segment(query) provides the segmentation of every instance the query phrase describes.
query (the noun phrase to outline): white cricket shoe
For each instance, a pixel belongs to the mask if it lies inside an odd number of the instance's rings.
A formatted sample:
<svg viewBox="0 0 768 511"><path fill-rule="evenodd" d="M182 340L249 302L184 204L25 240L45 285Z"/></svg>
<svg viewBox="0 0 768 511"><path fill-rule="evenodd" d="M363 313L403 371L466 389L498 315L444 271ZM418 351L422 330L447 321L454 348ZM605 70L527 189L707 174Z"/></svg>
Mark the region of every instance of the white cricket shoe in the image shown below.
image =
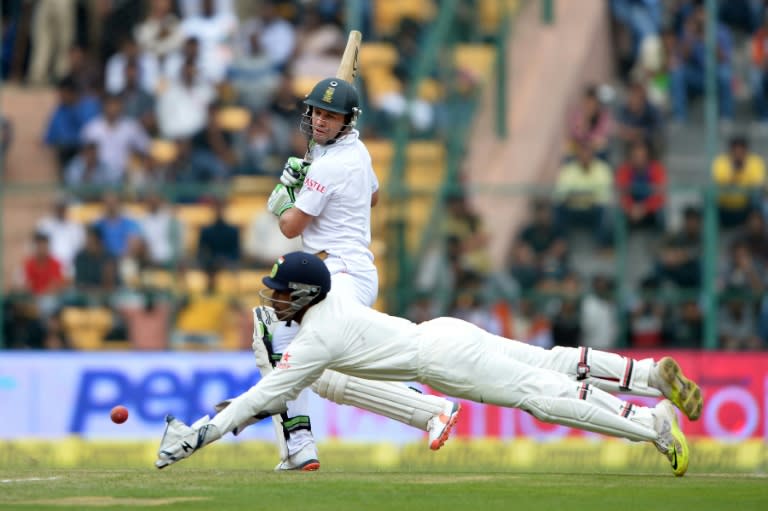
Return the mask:
<svg viewBox="0 0 768 511"><path fill-rule="evenodd" d="M659 451L666 456L671 465L674 475L679 477L684 475L687 470L689 462L689 450L687 441L679 426L676 410L674 404L669 400L665 399L659 403L653 410L655 421L655 427L658 437L653 443Z"/></svg>
<svg viewBox="0 0 768 511"><path fill-rule="evenodd" d="M429 449L433 450L439 450L448 439L452 428L456 422L461 408L460 403L455 403L448 401L446 407L442 413L431 418L427 424Z"/></svg>
<svg viewBox="0 0 768 511"><path fill-rule="evenodd" d="M158 450L158 458L155 463L156 468L160 469L190 456L201 447L220 437L215 426L208 423L209 419L207 415L195 422L191 428L171 415L166 415L166 428Z"/></svg>
<svg viewBox="0 0 768 511"><path fill-rule="evenodd" d="M320 464L316 447L313 443L308 443L298 451L276 465L274 471L316 471L320 469Z"/></svg>

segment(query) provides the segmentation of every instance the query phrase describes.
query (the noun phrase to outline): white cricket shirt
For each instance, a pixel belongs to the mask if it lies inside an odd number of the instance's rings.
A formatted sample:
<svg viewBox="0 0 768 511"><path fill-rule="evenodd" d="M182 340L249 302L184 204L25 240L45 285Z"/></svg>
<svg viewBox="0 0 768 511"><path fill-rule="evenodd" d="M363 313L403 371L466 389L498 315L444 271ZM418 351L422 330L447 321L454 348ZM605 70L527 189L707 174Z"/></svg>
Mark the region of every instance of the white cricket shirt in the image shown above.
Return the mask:
<svg viewBox="0 0 768 511"><path fill-rule="evenodd" d="M373 256L369 248L371 240L371 196L380 186L373 170L369 152L360 140L358 130L352 130L349 134L330 145L315 145L310 152L312 163L294 206L314 218L301 234L304 250L311 253L326 251L333 257L326 261L332 273L339 271L357 272L374 270Z"/></svg>

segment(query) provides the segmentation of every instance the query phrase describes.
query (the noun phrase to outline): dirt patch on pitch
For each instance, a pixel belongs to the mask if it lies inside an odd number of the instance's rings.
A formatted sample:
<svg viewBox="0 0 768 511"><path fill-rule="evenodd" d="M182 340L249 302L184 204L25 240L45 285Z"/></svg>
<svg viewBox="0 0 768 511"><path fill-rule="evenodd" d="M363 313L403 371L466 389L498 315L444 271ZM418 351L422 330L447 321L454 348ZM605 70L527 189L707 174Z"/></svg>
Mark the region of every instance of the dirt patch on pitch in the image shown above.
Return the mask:
<svg viewBox="0 0 768 511"><path fill-rule="evenodd" d="M180 497L158 498L139 498L123 497L101 496L84 496L82 497L70 497L54 499L27 501L23 504L30 504L58 506L76 506L80 507L97 506L160 506L188 502L206 500L210 500L210 498L204 497Z"/></svg>

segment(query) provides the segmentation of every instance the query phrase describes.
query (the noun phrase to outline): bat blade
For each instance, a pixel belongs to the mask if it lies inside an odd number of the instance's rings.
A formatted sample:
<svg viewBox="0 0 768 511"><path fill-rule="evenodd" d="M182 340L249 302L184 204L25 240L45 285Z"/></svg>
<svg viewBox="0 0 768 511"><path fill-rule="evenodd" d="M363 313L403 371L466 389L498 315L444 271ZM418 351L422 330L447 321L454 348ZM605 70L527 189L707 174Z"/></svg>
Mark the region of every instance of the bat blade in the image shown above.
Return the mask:
<svg viewBox="0 0 768 511"><path fill-rule="evenodd" d="M337 72L336 77L344 80L348 82L353 83L358 74L359 66L359 54L362 38L361 32L353 29L349 34L347 43L339 66Z"/></svg>

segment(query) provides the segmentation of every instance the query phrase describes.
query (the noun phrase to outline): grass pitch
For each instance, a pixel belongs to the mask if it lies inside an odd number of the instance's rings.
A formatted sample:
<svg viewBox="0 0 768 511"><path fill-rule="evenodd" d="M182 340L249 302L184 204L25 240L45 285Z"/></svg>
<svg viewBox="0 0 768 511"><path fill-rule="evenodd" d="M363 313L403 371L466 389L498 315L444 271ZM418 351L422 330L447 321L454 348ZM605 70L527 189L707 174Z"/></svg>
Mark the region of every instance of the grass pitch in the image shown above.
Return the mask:
<svg viewBox="0 0 768 511"><path fill-rule="evenodd" d="M174 510L330 510L397 510L482 511L491 510L660 511L768 510L768 477L760 475L716 474L698 473L675 479L671 474L470 472L373 472L326 470L315 473L275 473L263 470L207 469L173 466L160 471L152 469L0 469L0 510L119 510L142 509Z"/></svg>

